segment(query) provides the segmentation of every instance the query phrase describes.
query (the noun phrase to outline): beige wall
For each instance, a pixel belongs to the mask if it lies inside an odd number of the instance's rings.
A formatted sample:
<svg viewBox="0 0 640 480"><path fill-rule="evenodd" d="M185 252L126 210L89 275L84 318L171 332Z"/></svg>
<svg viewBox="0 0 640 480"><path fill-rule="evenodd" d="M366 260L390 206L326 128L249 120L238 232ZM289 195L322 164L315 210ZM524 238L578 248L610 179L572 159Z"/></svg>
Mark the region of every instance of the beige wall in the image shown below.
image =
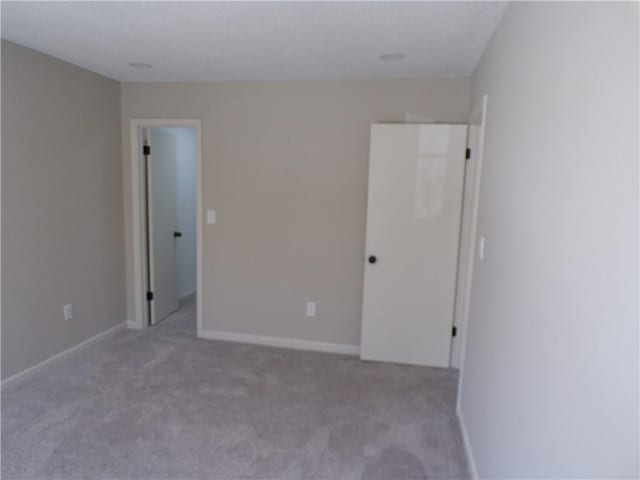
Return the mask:
<svg viewBox="0 0 640 480"><path fill-rule="evenodd" d="M372 122L404 120L404 112L420 113L444 122L464 122L469 108L470 81L466 79L430 79L426 80L334 81L206 84L122 84L122 97L125 215L130 218L130 158L129 119L137 117L201 118L203 123L203 175L205 208L217 209L218 221L214 226L205 225L204 252L204 329L354 345L359 344L365 221L369 128ZM127 220L127 265L128 291L132 290L131 252L132 246L130 224ZM305 317L305 301L317 301L317 318ZM127 299L130 316L133 311L133 298Z"/></svg>
<svg viewBox="0 0 640 480"><path fill-rule="evenodd" d="M638 292L638 168L639 94L638 3L511 3L473 79L473 102L488 94L487 128L477 236L486 236L485 259L475 263L467 347L463 371L462 409L479 475L484 478L638 478Z"/></svg>
<svg viewBox="0 0 640 480"><path fill-rule="evenodd" d="M26 48L2 40L2 379L50 357L125 320L124 258L120 118L120 86L116 82ZM63 307L65 303L73 303L74 319L64 322Z"/></svg>

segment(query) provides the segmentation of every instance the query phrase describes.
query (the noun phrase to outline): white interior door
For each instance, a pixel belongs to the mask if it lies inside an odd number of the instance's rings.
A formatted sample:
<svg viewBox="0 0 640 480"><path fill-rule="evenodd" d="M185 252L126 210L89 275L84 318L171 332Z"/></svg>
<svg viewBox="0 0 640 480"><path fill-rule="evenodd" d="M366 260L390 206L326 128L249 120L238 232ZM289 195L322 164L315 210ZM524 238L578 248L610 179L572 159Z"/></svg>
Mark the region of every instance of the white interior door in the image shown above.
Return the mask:
<svg viewBox="0 0 640 480"><path fill-rule="evenodd" d="M176 235L177 229L177 191L176 168L176 141L173 135L158 128L150 128L149 139L151 150L148 164L149 192L149 220L150 280L153 299L150 311L151 324L159 322L178 309L178 276Z"/></svg>
<svg viewBox="0 0 640 480"><path fill-rule="evenodd" d="M467 126L456 125L374 124L371 129L367 223L361 349L361 359L443 367L449 367L459 238Z"/></svg>

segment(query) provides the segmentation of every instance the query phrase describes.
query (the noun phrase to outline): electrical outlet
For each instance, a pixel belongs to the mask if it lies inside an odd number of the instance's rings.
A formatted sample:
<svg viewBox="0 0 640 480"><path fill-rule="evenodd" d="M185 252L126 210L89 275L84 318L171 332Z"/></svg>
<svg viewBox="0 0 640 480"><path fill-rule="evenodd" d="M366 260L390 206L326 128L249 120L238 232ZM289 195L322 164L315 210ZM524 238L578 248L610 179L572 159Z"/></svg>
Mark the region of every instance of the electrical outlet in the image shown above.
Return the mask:
<svg viewBox="0 0 640 480"><path fill-rule="evenodd" d="M64 320L67 321L72 319L73 317L72 305L70 304L66 304L63 308L64 316Z"/></svg>
<svg viewBox="0 0 640 480"><path fill-rule="evenodd" d="M306 315L309 317L315 317L316 315L316 303L314 302L307 302L306 305Z"/></svg>

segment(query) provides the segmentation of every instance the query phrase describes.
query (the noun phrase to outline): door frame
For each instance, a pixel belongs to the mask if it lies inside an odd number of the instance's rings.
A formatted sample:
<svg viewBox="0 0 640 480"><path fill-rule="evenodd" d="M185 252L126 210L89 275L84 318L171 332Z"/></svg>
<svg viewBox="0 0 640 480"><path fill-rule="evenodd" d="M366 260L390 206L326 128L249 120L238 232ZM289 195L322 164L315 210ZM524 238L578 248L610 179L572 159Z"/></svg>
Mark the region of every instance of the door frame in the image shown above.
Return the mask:
<svg viewBox="0 0 640 480"><path fill-rule="evenodd" d="M468 117L468 127L477 126L478 130L474 145L467 144L472 149L470 161L475 163L471 173L473 175L471 192L464 192L465 196L472 195L472 201L470 205L471 224L468 232L466 252L460 251L460 258L464 255L467 259L465 272L461 272L457 282L464 282L461 290L456 298L455 312L461 309L459 318L460 324L456 325L458 335L451 340L457 343L455 351L452 344L451 367L460 369L458 387L458 396L457 401L459 405L467 341L468 325L474 265L476 260L477 229L484 150L488 96L485 94L472 109Z"/></svg>
<svg viewBox="0 0 640 480"><path fill-rule="evenodd" d="M194 127L196 140L196 242L197 246L196 259L196 298L197 334L199 338L203 329L203 301L202 297L203 285L203 224L202 219L203 205L202 182L202 123L200 119L170 118L134 118L129 120L131 149L130 153L131 183L131 225L133 236L133 289L132 293L134 301L133 318L127 322L129 328L141 330L148 327L149 309L149 302L145 299L148 288L146 271L148 258L147 245L145 195L144 182L146 174L144 170L144 157L142 153L142 129L158 127Z"/></svg>

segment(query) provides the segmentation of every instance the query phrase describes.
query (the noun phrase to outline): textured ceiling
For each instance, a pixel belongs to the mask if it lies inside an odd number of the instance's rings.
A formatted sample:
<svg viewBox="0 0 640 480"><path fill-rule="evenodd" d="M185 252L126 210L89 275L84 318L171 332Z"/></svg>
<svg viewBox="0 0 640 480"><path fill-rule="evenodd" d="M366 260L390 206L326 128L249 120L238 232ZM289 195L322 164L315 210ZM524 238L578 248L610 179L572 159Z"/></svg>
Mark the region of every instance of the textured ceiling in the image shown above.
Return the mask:
<svg viewBox="0 0 640 480"><path fill-rule="evenodd" d="M472 73L504 11L506 4L490 2L357 2L349 3L315 2L10 2L2 1L2 37L121 81L209 81L356 78L404 78L434 76L467 76ZM382 62L378 56L402 52L404 59ZM129 62L151 63L152 69L136 69L129 66Z"/></svg>

